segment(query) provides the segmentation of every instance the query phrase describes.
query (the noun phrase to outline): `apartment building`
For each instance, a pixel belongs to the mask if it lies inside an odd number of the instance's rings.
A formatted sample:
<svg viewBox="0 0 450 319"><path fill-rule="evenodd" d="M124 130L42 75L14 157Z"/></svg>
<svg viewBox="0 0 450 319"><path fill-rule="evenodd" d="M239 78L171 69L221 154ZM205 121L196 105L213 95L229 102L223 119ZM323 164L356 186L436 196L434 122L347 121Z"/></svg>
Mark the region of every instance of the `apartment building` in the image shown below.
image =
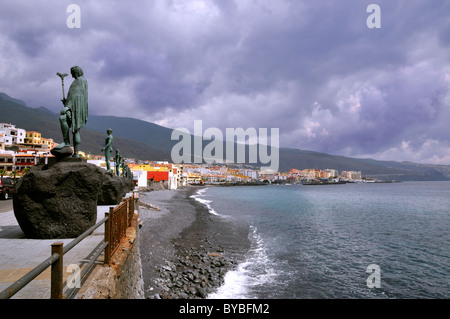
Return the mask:
<svg viewBox="0 0 450 319"><path fill-rule="evenodd" d="M352 180L360 180L362 179L362 175L361 171L343 171L342 170L341 175L343 179Z"/></svg>
<svg viewBox="0 0 450 319"><path fill-rule="evenodd" d="M40 132L32 131L27 131L26 133L25 142L26 144L41 145L41 134Z"/></svg>
<svg viewBox="0 0 450 319"><path fill-rule="evenodd" d="M36 163L36 160L40 158L33 154L28 154L24 153L26 154L15 154L15 158L14 165L16 171L21 172L26 168L30 168L38 163Z"/></svg>
<svg viewBox="0 0 450 319"><path fill-rule="evenodd" d="M333 178L338 177L338 171L334 169L325 169L324 172L326 173L326 177L329 178Z"/></svg>
<svg viewBox="0 0 450 319"><path fill-rule="evenodd" d="M5 132L0 132L0 150L4 150L5 148L5 134L6 136Z"/></svg>
<svg viewBox="0 0 450 319"><path fill-rule="evenodd" d="M1 155L0 153L0 169L2 169L6 171L7 172L12 172L14 169L14 158L13 154L6 153L2 153Z"/></svg>
<svg viewBox="0 0 450 319"><path fill-rule="evenodd" d="M0 144L2 144L5 146L10 146L18 144L23 144L25 141L26 136L26 132L24 129L16 128L15 125L6 123L0 123Z"/></svg>

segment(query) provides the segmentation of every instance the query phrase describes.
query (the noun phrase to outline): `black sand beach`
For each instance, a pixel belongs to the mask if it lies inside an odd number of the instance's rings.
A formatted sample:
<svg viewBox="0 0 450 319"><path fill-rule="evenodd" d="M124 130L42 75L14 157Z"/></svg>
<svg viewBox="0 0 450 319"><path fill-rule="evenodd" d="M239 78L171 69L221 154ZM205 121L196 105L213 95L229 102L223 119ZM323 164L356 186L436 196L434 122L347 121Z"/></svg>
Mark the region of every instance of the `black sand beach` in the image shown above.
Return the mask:
<svg viewBox="0 0 450 319"><path fill-rule="evenodd" d="M249 229L247 225L237 225L228 219L211 214L205 206L190 197L197 192L200 188L191 186L172 191L167 190L146 192L140 192L140 217L143 222L141 230L140 247L145 294L145 298L178 299L205 298L223 284L225 273L235 268L243 259L250 246L250 242L248 237Z"/></svg>

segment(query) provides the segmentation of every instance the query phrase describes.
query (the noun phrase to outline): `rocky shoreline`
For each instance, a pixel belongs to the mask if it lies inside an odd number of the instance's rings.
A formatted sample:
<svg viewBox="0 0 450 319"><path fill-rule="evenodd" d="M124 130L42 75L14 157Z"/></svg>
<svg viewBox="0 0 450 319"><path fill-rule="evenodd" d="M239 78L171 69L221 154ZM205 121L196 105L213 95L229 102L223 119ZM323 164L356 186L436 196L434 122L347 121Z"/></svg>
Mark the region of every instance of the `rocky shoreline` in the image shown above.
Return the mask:
<svg viewBox="0 0 450 319"><path fill-rule="evenodd" d="M141 199L146 205L141 205L141 216L144 220L141 241L141 256L143 264L143 272L145 288L145 298L150 299L204 299L223 285L226 273L230 270L234 270L243 259L250 246L248 235L248 227L236 225L210 213L206 207L190 197L199 189L195 187L188 187L177 191L161 191L145 193L141 193ZM151 209L156 207L160 210Z"/></svg>
<svg viewBox="0 0 450 319"><path fill-rule="evenodd" d="M234 260L224 257L220 252L212 253L203 248L190 247L190 249L180 248L179 251L183 256L178 256L178 260L175 262L166 261L166 265L161 266L159 272L159 277L155 281L160 291L159 293L155 293L150 299L203 299L224 283L224 278L227 271L235 268L236 264Z"/></svg>

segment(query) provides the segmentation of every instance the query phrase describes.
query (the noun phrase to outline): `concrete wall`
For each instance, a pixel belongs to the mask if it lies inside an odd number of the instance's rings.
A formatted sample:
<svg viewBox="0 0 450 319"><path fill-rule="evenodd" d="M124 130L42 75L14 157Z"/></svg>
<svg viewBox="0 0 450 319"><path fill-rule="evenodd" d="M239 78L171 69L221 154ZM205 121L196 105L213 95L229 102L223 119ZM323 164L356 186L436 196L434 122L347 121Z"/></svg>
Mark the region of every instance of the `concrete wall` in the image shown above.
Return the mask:
<svg viewBox="0 0 450 319"><path fill-rule="evenodd" d="M139 246L139 220L137 210L134 215L131 227L128 228L126 236L122 240L118 249L112 257L110 266L102 265L97 266L77 294L76 299L144 299L144 287Z"/></svg>

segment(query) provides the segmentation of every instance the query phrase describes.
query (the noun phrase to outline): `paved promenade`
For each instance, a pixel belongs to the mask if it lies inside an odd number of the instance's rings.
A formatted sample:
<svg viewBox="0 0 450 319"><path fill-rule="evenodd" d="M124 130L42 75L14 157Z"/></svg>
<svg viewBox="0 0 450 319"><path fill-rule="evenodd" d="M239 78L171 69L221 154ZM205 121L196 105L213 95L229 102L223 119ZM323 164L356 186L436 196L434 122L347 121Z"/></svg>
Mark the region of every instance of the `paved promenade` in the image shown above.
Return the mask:
<svg viewBox="0 0 450 319"><path fill-rule="evenodd" d="M66 245L71 242L74 238L66 239L54 239L48 240L26 239L16 219L12 210L0 213L0 291L4 290L28 272L41 263L51 255L51 243L62 242ZM64 255L63 261L64 267L64 280L71 274L66 270L68 265L75 264L81 268L94 249L103 240L104 234L104 227L100 226L93 233ZM10 299L50 299L50 267L26 286ZM103 219L111 206L98 206L98 210L97 221ZM100 260L97 264L98 266L103 262ZM83 286L79 292L80 294L83 290ZM99 259L104 257L101 254Z"/></svg>

